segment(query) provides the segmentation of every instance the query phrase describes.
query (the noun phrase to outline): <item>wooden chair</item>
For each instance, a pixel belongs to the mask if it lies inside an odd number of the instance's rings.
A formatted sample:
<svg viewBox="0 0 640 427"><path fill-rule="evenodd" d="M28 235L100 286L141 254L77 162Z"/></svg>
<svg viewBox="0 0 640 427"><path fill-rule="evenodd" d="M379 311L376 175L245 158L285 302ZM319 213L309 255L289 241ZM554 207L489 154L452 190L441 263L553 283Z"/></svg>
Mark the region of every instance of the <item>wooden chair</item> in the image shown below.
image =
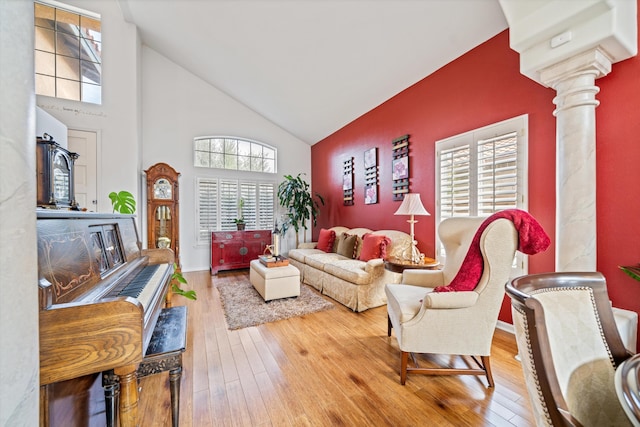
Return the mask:
<svg viewBox="0 0 640 427"><path fill-rule="evenodd" d="M607 292L606 281L600 273L583 272L579 273L550 273L524 276L513 280L506 288L507 294L511 297L514 327L526 383L537 426L631 426L615 392L614 379L616 367L630 356L618 333Z"/></svg>

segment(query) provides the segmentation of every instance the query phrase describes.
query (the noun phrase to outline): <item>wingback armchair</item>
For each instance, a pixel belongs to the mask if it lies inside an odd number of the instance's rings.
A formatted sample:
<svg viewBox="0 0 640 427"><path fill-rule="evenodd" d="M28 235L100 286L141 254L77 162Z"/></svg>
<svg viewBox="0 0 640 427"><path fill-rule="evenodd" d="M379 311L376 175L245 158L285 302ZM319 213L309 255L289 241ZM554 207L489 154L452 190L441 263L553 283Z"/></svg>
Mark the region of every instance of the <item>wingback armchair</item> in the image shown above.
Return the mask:
<svg viewBox="0 0 640 427"><path fill-rule="evenodd" d="M494 386L490 365L491 344L504 294L505 285L508 281L515 253L518 246L518 233L512 221L502 218L491 222L482 232L479 243L483 266L480 278L473 290L454 292L434 292L434 288L448 285L458 273L476 233L486 218L446 218L438 227L439 236L446 252L446 260L441 270L404 270L402 284L388 284L385 288L388 301L388 337L394 329L401 354L401 384L405 384L407 373L435 375L486 375L489 386ZM408 367L409 353L424 353L469 356L476 362L478 368L420 368L413 354L414 366Z"/></svg>

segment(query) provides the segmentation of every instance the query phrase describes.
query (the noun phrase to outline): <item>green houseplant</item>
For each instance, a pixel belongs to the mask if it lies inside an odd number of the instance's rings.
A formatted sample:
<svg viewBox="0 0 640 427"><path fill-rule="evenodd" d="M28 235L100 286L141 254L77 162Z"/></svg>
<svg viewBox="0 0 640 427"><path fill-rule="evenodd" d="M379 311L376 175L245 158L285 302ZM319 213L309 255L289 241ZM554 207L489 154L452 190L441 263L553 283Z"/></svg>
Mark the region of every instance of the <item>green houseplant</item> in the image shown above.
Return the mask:
<svg viewBox="0 0 640 427"><path fill-rule="evenodd" d="M187 280L184 277L182 273L178 268L177 264L174 262L174 273L172 274L171 281L172 292L175 294L180 295L186 298L193 300L197 300L197 296L195 290L191 290L187 291L181 289L179 284L187 284Z"/></svg>
<svg viewBox="0 0 640 427"><path fill-rule="evenodd" d="M320 203L324 206L324 200L322 196L316 192L313 197L310 191L310 185L299 174L295 177L288 175L284 176L285 180L279 184L277 195L280 205L287 210L286 214L287 222L294 228L296 235L296 248L299 244L299 232L300 228L304 228L303 237L306 241L306 231L308 227L308 221L312 219L314 227L316 224L316 217L318 216Z"/></svg>
<svg viewBox="0 0 640 427"><path fill-rule="evenodd" d="M620 269L632 278L637 281L640 281L640 263L634 266L619 266Z"/></svg>
<svg viewBox="0 0 640 427"><path fill-rule="evenodd" d="M238 230L244 230L244 229L246 225L245 220L243 214L243 210L245 202L243 198L240 198L238 202L238 217L233 220L236 225Z"/></svg>
<svg viewBox="0 0 640 427"><path fill-rule="evenodd" d="M112 203L113 211L124 214L131 214L135 213L136 209L136 202L134 196L130 192L124 191L118 192L112 192L108 195Z"/></svg>

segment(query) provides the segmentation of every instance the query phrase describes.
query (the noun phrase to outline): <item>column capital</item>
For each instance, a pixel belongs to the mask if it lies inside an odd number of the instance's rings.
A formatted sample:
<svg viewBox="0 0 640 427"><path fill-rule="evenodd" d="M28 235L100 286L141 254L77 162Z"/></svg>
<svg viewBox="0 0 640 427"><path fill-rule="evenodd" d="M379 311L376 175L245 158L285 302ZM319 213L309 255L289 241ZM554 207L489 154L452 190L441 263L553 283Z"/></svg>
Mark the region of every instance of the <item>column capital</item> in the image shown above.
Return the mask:
<svg viewBox="0 0 640 427"><path fill-rule="evenodd" d="M608 55L598 47L584 52L583 52L560 62L547 67L540 71L540 79L543 84L557 89L557 85L561 82L579 75L592 74L594 80L600 77L606 76L611 70L612 62Z"/></svg>

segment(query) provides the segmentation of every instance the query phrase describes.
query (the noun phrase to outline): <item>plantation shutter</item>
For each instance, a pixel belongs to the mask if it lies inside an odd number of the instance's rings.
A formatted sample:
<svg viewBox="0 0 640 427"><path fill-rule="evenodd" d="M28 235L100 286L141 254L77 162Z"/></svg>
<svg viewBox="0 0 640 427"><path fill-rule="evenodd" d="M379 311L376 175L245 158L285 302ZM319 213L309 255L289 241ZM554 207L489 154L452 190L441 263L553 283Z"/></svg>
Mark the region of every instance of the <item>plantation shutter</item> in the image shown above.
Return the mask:
<svg viewBox="0 0 640 427"><path fill-rule="evenodd" d="M256 229L257 208L256 197L256 192L257 184L254 182L241 182L240 185L240 196L244 201L243 214L246 224L246 229Z"/></svg>
<svg viewBox="0 0 640 427"><path fill-rule="evenodd" d="M443 150L439 154L440 188L439 186L440 216L441 219L457 216L468 216L471 214L470 173L471 168L470 149L470 145L465 145Z"/></svg>
<svg viewBox="0 0 640 427"><path fill-rule="evenodd" d="M221 220L220 225L220 231L226 231L235 230L236 226L233 220L237 218L238 214L238 182L234 181L220 180L220 193L219 200L220 216Z"/></svg>
<svg viewBox="0 0 640 427"><path fill-rule="evenodd" d="M217 230L218 216L217 202L218 198L218 184L217 180L197 179L198 197L197 221L198 227L197 241L200 243L209 242L211 231Z"/></svg>
<svg viewBox="0 0 640 427"><path fill-rule="evenodd" d="M258 204L259 220L258 229L271 229L274 227L275 221L274 213L275 209L274 203L275 199L275 184L271 183L260 183L258 186Z"/></svg>
<svg viewBox="0 0 640 427"><path fill-rule="evenodd" d="M237 229L234 219L238 218L239 199L244 199L243 216L248 230L260 229L265 230L273 230L275 214L275 194L276 184L272 182L263 182L228 180L208 178L198 178L196 182L198 196L196 213L197 235L197 243L206 244L210 242L210 231L231 231Z"/></svg>
<svg viewBox="0 0 640 427"><path fill-rule="evenodd" d="M477 215L486 216L503 209L517 208L517 192L518 188L517 175L517 133L513 132L497 137L478 141L477 146L478 159L477 172Z"/></svg>

